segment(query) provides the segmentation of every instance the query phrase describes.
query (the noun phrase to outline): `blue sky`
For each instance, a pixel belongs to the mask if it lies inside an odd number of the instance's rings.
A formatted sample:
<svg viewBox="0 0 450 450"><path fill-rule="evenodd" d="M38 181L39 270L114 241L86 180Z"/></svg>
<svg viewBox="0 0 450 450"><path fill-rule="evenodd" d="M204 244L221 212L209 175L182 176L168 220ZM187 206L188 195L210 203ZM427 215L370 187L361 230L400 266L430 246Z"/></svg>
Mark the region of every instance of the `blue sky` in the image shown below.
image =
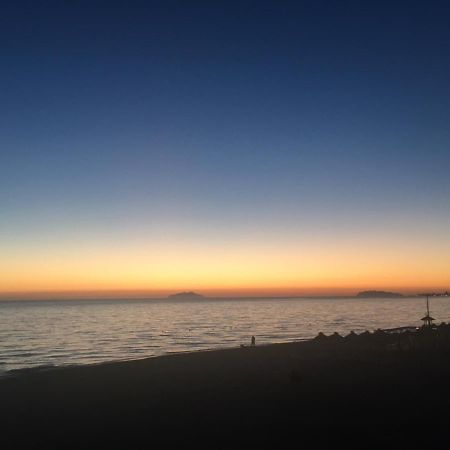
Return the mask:
<svg viewBox="0 0 450 450"><path fill-rule="evenodd" d="M0 123L0 240L13 253L44 238L50 248L75 238L93 243L103 239L128 239L133 236L170 232L233 241L233 236L248 232L297 235L303 232L328 235L336 229L346 233L368 233L391 227L392 233L405 233L405 223L441 237L450 221L450 130L450 58L450 6L445 2L254 2L76 2L3 2L0 23L2 54Z"/></svg>

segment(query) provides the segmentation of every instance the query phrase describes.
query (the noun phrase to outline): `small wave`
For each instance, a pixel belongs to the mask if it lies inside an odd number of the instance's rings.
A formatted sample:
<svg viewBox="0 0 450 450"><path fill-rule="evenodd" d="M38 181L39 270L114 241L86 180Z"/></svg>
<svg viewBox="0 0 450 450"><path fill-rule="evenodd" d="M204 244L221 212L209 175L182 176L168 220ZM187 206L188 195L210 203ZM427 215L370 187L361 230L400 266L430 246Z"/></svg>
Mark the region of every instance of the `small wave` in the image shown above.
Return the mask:
<svg viewBox="0 0 450 450"><path fill-rule="evenodd" d="M7 356L9 358L27 358L37 356L43 353L35 352L20 352L18 353L7 353L6 357Z"/></svg>

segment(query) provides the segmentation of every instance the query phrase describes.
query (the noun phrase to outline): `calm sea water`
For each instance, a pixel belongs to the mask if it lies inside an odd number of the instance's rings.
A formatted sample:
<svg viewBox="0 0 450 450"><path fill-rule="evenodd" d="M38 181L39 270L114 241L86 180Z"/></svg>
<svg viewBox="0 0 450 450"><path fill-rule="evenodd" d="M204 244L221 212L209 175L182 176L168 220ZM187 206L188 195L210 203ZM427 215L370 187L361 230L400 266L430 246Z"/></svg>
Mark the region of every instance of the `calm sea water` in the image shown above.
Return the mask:
<svg viewBox="0 0 450 450"><path fill-rule="evenodd" d="M420 325L420 319L425 313L425 300L420 298L382 299L301 299L221 300L177 301L157 300L0 302L0 374L16 369L77 364L88 364L109 361L141 358L175 352L238 346L243 343L248 344L252 335L256 336L257 344L294 341L314 337L320 331L331 333L335 331L345 334L352 330L357 332L408 325ZM432 315L439 321L450 321L450 298L432 298L431 303Z"/></svg>

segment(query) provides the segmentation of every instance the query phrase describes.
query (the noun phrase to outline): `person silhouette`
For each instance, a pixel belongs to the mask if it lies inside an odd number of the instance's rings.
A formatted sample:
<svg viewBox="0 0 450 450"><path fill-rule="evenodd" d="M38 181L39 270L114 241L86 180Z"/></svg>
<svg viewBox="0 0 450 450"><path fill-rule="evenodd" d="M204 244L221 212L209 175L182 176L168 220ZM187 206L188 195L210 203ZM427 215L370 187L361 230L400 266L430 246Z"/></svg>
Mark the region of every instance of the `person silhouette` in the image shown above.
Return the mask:
<svg viewBox="0 0 450 450"><path fill-rule="evenodd" d="M254 346L255 346L256 342L255 336L252 336L251 339L251 345Z"/></svg>

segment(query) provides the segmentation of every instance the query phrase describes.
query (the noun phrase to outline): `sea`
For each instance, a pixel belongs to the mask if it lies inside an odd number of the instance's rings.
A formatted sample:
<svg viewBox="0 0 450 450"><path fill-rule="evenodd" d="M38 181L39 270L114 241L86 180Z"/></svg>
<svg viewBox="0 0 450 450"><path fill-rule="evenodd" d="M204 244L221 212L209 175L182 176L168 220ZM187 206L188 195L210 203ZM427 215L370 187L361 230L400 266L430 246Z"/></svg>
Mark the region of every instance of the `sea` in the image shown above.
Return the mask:
<svg viewBox="0 0 450 450"><path fill-rule="evenodd" d="M407 326L419 326L426 311L425 299L420 297L402 298L315 298L203 299L180 300L154 299L18 301L0 301L0 376L11 374L18 370L97 363L145 358L171 353L235 347L250 344L251 336L255 336L257 345L307 340L317 335L321 331L328 335L336 331L343 335L353 331L358 332ZM430 301L431 314L437 323L450 321L450 297L433 297Z"/></svg>

